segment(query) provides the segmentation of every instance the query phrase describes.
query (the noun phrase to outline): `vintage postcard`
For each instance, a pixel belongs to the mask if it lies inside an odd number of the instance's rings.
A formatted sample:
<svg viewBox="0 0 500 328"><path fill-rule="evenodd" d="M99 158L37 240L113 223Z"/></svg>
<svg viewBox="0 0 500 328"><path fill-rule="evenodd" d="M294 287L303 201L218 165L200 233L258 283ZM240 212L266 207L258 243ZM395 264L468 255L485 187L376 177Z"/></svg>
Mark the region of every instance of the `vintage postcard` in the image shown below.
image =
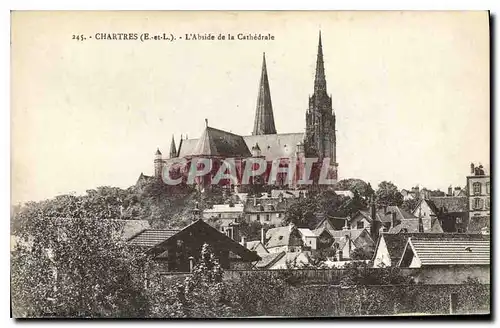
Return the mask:
<svg viewBox="0 0 500 328"><path fill-rule="evenodd" d="M13 318L139 318L358 317L379 316L490 315L490 19L488 11L437 12L383 11L226 12L222 11L12 11L11 16L11 312Z"/></svg>

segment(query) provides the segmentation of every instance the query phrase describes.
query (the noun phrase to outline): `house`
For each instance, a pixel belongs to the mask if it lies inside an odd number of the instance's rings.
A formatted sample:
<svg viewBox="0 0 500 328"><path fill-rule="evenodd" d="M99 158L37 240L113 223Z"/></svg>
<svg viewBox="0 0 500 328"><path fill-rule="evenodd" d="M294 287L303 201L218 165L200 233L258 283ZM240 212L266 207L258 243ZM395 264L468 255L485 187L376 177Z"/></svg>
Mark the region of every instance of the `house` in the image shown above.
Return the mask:
<svg viewBox="0 0 500 328"><path fill-rule="evenodd" d="M386 233L382 233L379 238L375 247L375 251L372 259L374 267L381 267L398 266L409 238L412 237L425 238L438 241L446 239L463 240L480 240L486 238L482 235L478 234L448 233L400 233L394 234Z"/></svg>
<svg viewBox="0 0 500 328"><path fill-rule="evenodd" d="M466 224L468 221L468 214L466 210L466 197L458 196L449 196L447 197L432 197L429 199L420 200L412 213L415 216L422 219L422 223L424 228L424 233L430 230L437 220L441 226L444 232L466 232Z"/></svg>
<svg viewBox="0 0 500 328"><path fill-rule="evenodd" d="M467 204L467 197L457 196L453 196L449 197L431 197L429 201L433 204L437 211L438 218L445 232L454 232L463 233L468 232L468 226L469 222Z"/></svg>
<svg viewBox="0 0 500 328"><path fill-rule="evenodd" d="M482 228L490 229L490 175L486 173L482 165L476 166L472 162L470 174L467 178L467 210L469 213L469 218L468 231L480 232Z"/></svg>
<svg viewBox="0 0 500 328"><path fill-rule="evenodd" d="M404 268L409 268L420 269L416 281L424 281L427 283L459 283L464 281L469 278L477 278L483 283L489 283L490 263L490 240L488 236L479 235L471 237L451 238L446 237L437 239L424 236L416 235L409 237L400 260L398 266Z"/></svg>
<svg viewBox="0 0 500 328"><path fill-rule="evenodd" d="M203 219L208 219L215 218L223 220L228 219L233 221L239 218L243 218L244 214L244 204L235 204L231 203L229 204L217 204L212 206L214 207L207 209L203 210Z"/></svg>
<svg viewBox="0 0 500 328"><path fill-rule="evenodd" d="M245 218L247 222L251 222L258 221L262 224L266 224L271 225L278 226L282 224L285 212L287 207L289 203L288 199L280 196L276 198L255 198L257 197L247 198L245 205Z"/></svg>
<svg viewBox="0 0 500 328"><path fill-rule="evenodd" d="M272 228L267 231L265 235L266 242L265 247L270 253L285 252L301 252L304 248L304 243L302 235L298 229L292 224L291 225L283 227Z"/></svg>
<svg viewBox="0 0 500 328"><path fill-rule="evenodd" d="M318 235L318 249L323 249L332 247L338 250L337 257L339 260L344 259L350 259L351 252L358 248L371 249L374 247L374 243L370 235L366 229L342 230L328 230L324 228Z"/></svg>
<svg viewBox="0 0 500 328"><path fill-rule="evenodd" d="M269 252L265 247L263 243L259 240L255 241L253 241L243 242L243 245L248 249L255 252L260 256L266 255L270 253Z"/></svg>
<svg viewBox="0 0 500 328"><path fill-rule="evenodd" d="M300 268L306 266L310 263L310 258L308 252L287 252L283 251L276 253L271 253L263 256L261 260L254 263L254 268L262 270L280 270L292 268Z"/></svg>
<svg viewBox="0 0 500 328"><path fill-rule="evenodd" d="M249 250L200 219L180 230L173 229L165 230L161 230L145 229L129 239L128 244L133 247L143 250L145 254L152 257L155 262L157 262L164 271L189 272L195 264L200 255L202 244L207 243L212 246L214 252L222 267L226 269L245 263L249 265L251 262L261 260L257 253Z"/></svg>
<svg viewBox="0 0 500 328"><path fill-rule="evenodd" d="M351 219L350 217L336 217L328 216L328 217L317 215L320 219L319 223L316 226L314 230L315 232L319 232L323 230L323 229L332 230L341 230L346 226L347 226Z"/></svg>
<svg viewBox="0 0 500 328"><path fill-rule="evenodd" d="M304 199L307 195L307 191L305 190L286 190L278 189L274 189L272 190L271 191L271 197L273 198L277 198L281 197L286 198L300 198L304 197Z"/></svg>
<svg viewBox="0 0 500 328"><path fill-rule="evenodd" d="M305 228L300 228L298 229L302 237L304 244L305 247L309 247L314 250L317 249L317 241L318 237L314 232L309 229Z"/></svg>
<svg viewBox="0 0 500 328"><path fill-rule="evenodd" d="M424 228L423 219L419 218L414 219L407 219L402 221L398 224L390 229L388 233L392 234L405 233L442 233L444 232L441 225L439 220L436 218L432 219L430 228Z"/></svg>
<svg viewBox="0 0 500 328"><path fill-rule="evenodd" d="M403 221L417 218L413 214L409 213L403 209L398 206L385 206L387 207L380 208L375 211L376 219L381 222L384 231L388 231ZM360 229L366 228L369 232L373 221L371 211L358 211L353 217L350 222L351 228Z"/></svg>

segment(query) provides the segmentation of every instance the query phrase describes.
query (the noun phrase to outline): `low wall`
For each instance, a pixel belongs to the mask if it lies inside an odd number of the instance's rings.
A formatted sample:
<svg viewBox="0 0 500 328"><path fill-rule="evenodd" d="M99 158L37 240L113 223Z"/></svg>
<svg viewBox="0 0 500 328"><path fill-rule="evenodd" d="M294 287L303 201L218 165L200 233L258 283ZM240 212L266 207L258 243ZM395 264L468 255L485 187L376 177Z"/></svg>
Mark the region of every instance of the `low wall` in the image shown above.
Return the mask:
<svg viewBox="0 0 500 328"><path fill-rule="evenodd" d="M403 275L414 277L415 282L425 284L461 284L468 278L477 278L481 284L490 284L490 268L487 266L453 266L449 267L421 268L416 269L402 268L400 270ZM252 275L262 275L277 278L284 275L291 275L295 281L304 284L321 284L338 285L342 277L352 273L346 269L295 269L293 270L228 270L224 271L224 279L227 280L239 279L243 276ZM383 270L376 268L367 268L367 275L371 271Z"/></svg>
<svg viewBox="0 0 500 328"><path fill-rule="evenodd" d="M355 286L347 288L328 285L316 285L314 286L288 287L283 298L284 302L274 310L276 314L291 316L342 316L385 315L399 315L420 313L429 315L450 314L490 314L490 285L416 285L384 286Z"/></svg>

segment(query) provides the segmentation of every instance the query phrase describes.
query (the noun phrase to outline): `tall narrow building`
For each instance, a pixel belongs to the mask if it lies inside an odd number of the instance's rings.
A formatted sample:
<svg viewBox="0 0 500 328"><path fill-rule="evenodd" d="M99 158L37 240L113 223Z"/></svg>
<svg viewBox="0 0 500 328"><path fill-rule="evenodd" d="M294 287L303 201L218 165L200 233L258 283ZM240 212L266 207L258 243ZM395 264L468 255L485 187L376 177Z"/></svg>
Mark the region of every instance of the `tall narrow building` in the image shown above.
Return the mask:
<svg viewBox="0 0 500 328"><path fill-rule="evenodd" d="M259 135L276 134L276 130L274 120L271 97L266 66L265 53L263 55L263 60L261 76L258 96L255 119L254 123L254 127L252 135Z"/></svg>
<svg viewBox="0 0 500 328"><path fill-rule="evenodd" d="M335 167L337 166L336 151L336 129L335 131L336 121L335 114L332 108L332 99L327 93L326 81L322 47L321 32L319 32L319 38L314 85L314 91L313 95L309 97L309 107L306 113L306 133L304 142L306 157L330 158L330 165Z"/></svg>

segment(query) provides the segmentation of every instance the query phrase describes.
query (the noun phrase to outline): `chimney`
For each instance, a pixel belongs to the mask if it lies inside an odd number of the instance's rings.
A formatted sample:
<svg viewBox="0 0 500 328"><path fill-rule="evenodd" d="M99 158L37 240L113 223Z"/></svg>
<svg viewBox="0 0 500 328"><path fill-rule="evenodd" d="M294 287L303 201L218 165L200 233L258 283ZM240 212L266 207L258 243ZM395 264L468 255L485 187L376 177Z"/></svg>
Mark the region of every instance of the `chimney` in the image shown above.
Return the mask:
<svg viewBox="0 0 500 328"><path fill-rule="evenodd" d="M471 173L470 171L471 175L474 175L475 171L474 163L471 163L470 165Z"/></svg>
<svg viewBox="0 0 500 328"><path fill-rule="evenodd" d="M247 247L246 236L242 236L241 239L241 245L246 248Z"/></svg>
<svg viewBox="0 0 500 328"><path fill-rule="evenodd" d="M448 196L453 196L453 190L451 184L448 188Z"/></svg>
<svg viewBox="0 0 500 328"><path fill-rule="evenodd" d="M261 228L261 242L264 246L265 244L265 238L266 240L265 236L265 232L264 228Z"/></svg>

